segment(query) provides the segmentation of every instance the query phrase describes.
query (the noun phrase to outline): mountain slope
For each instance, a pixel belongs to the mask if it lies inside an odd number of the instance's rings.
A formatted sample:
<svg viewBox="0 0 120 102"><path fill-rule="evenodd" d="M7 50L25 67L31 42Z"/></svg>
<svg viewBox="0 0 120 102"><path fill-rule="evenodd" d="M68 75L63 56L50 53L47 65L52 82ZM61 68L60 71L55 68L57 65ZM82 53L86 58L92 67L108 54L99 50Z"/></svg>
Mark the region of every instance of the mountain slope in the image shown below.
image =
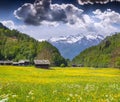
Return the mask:
<svg viewBox="0 0 120 102"><path fill-rule="evenodd" d="M66 67L67 63L66 60L63 58L57 48L56 48L52 45L49 43L45 41L44 41L40 43L39 42L37 53L36 59L49 59L52 65L61 66L59 65L64 64Z"/></svg>
<svg viewBox="0 0 120 102"><path fill-rule="evenodd" d="M80 54L73 59L73 62L76 63L80 63L84 65L85 66L100 67L120 67L120 33L118 34L116 34L105 38L99 45L92 47L89 48L80 53Z"/></svg>
<svg viewBox="0 0 120 102"><path fill-rule="evenodd" d="M21 33L15 30L10 30L5 28L1 23L0 26L0 60L10 60L17 61L27 59L29 59L32 63L34 59L47 59L51 61L49 62L51 62L53 66L60 66L62 63L66 65L67 64L64 58L62 57L57 49L58 48L56 48L49 43L45 41L43 42L39 42L32 38L27 35Z"/></svg>
<svg viewBox="0 0 120 102"><path fill-rule="evenodd" d="M0 28L8 29L6 28L8 27L5 27L1 22L0 24Z"/></svg>
<svg viewBox="0 0 120 102"><path fill-rule="evenodd" d="M66 58L71 59L72 59L76 56L82 51L89 47L99 44L101 40L103 40L104 37L100 35L90 35L92 34L84 36L82 35L69 36L65 37L64 36L57 38L52 38L47 41L49 42L53 45L58 48L62 55L63 56Z"/></svg>

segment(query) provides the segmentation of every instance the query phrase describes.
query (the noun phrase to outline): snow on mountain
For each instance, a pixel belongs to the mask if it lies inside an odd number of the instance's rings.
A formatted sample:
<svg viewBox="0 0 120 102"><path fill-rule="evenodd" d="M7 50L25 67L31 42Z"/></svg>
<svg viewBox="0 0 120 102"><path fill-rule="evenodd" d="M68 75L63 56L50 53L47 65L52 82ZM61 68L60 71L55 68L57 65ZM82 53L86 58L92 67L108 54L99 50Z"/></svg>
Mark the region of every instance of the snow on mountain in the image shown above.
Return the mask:
<svg viewBox="0 0 120 102"><path fill-rule="evenodd" d="M104 38L102 35L98 35L92 34L86 35L86 36L82 34L78 34L78 35L62 36L54 38L51 38L47 41L49 42L53 45L58 48L61 53L63 57L70 59L72 59L76 56L82 51L89 47L99 44Z"/></svg>
<svg viewBox="0 0 120 102"><path fill-rule="evenodd" d="M74 35L76 36L71 35L69 36L62 36L54 38L50 38L48 41L52 43L55 43L53 42L58 43L56 42L61 43L67 43L72 44L82 40L82 39L86 38L88 40L101 39L105 38L104 37L100 35L85 35L87 36L79 35Z"/></svg>
<svg viewBox="0 0 120 102"><path fill-rule="evenodd" d="M61 36L57 38L51 38L47 41L52 42L56 42L67 43L71 43L69 44L75 43L83 37L79 36L75 36L72 35L68 36Z"/></svg>

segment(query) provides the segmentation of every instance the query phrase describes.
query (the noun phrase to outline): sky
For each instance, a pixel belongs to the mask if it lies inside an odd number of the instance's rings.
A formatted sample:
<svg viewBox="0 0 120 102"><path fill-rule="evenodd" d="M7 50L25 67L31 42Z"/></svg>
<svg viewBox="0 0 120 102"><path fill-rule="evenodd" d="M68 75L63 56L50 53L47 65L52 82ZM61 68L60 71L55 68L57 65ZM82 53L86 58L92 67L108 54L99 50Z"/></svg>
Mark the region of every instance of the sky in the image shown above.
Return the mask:
<svg viewBox="0 0 120 102"><path fill-rule="evenodd" d="M82 35L95 34L99 34L105 36L110 36L108 35L113 34L116 32L120 32L120 0L1 0L0 3L0 22L1 22L6 26L11 29L16 29L21 32L25 33L36 39L48 39L52 37L66 36L73 35L84 34Z"/></svg>

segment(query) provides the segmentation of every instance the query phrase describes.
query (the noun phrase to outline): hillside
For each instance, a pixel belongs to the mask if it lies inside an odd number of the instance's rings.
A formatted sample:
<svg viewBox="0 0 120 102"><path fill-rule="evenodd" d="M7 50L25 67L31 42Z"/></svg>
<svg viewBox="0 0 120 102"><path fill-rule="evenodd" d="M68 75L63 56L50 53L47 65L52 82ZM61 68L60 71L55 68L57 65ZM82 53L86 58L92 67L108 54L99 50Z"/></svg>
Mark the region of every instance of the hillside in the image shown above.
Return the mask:
<svg viewBox="0 0 120 102"><path fill-rule="evenodd" d="M64 58L62 57L57 49L58 48L56 48L49 43L45 41L43 42L39 42L36 40L32 38L25 34L23 34L15 30L10 30L5 28L1 23L0 26L0 60L10 60L17 61L27 59L29 59L32 63L34 59L47 59L51 61L49 62L51 62L53 66L60 66L63 62L66 65L67 64Z"/></svg>
<svg viewBox="0 0 120 102"><path fill-rule="evenodd" d="M85 50L73 59L73 63L79 64L83 64L84 66L99 67L119 67L120 69L120 33L118 34L116 34L112 36L106 37L99 45L91 47Z"/></svg>

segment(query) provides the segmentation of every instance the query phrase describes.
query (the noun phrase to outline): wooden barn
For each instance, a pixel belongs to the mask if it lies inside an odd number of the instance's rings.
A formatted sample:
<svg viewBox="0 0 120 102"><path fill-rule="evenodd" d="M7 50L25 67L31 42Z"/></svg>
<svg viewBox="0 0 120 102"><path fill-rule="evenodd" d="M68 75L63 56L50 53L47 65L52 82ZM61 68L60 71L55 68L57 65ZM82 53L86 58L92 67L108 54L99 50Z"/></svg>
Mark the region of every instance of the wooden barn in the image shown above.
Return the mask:
<svg viewBox="0 0 120 102"><path fill-rule="evenodd" d="M4 61L0 61L0 65L4 65Z"/></svg>
<svg viewBox="0 0 120 102"><path fill-rule="evenodd" d="M77 67L77 65L76 64L72 64L72 67Z"/></svg>
<svg viewBox="0 0 120 102"><path fill-rule="evenodd" d="M72 67L83 67L85 65L81 64L72 64Z"/></svg>
<svg viewBox="0 0 120 102"><path fill-rule="evenodd" d="M4 65L12 65L12 61L4 61Z"/></svg>
<svg viewBox="0 0 120 102"><path fill-rule="evenodd" d="M15 66L19 66L19 63L17 62L13 62L12 65Z"/></svg>
<svg viewBox="0 0 120 102"><path fill-rule="evenodd" d="M18 62L20 66L26 66L30 65L30 61L28 60L21 60Z"/></svg>
<svg viewBox="0 0 120 102"><path fill-rule="evenodd" d="M37 68L42 68L49 69L50 65L50 61L48 60L34 60L34 63Z"/></svg>
<svg viewBox="0 0 120 102"><path fill-rule="evenodd" d="M78 67L83 67L85 65L81 64L78 64Z"/></svg>

